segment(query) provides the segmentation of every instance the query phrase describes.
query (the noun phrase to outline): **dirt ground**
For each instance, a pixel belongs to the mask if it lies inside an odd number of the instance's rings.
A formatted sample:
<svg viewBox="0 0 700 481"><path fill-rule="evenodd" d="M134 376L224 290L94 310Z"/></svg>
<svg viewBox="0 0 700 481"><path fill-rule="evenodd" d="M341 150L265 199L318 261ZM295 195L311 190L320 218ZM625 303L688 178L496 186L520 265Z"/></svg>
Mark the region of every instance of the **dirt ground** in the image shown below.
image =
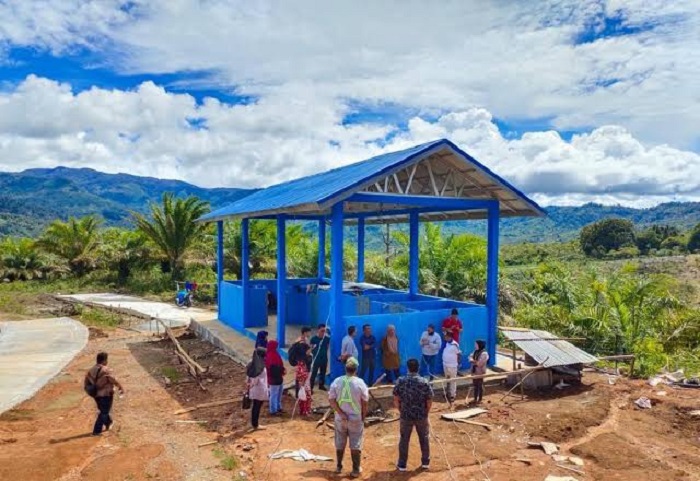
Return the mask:
<svg viewBox="0 0 700 481"><path fill-rule="evenodd" d="M333 431L325 425L315 428L321 414L300 418L262 416L264 431L247 431L249 411L240 409L244 369L206 343L184 333L180 338L183 346L207 371L199 386L179 363L170 341L121 329L93 330L88 346L65 370L29 401L0 416L0 480L47 481L238 480L319 480L348 478L332 474L334 462L317 463L267 459L270 453L284 449L305 449L315 454L334 457ZM398 436L398 423L379 423L366 428L362 479L375 481L413 479L424 481L452 480L541 481L549 474L571 476L578 480L655 481L700 480L700 418L689 415L690 410L700 409L700 392L662 387L619 378L611 385L606 374L586 372L582 385L531 393L522 401L519 396L503 398L505 387L488 385L484 405L489 411L474 420L492 425L493 430L439 419L449 408L438 393L431 420L433 430L431 471L420 471L417 440L412 440L408 473L395 472ZM110 364L128 392L114 402L115 429L99 438L89 435L95 415L94 402L82 393L82 376L100 349L110 352ZM583 458L583 467L556 461L539 449L527 448L527 441L546 441L559 443L563 455ZM175 415L177 409L226 398L235 399L232 404ZM651 410L639 410L632 402L640 396L648 396L654 404ZM320 407L327 405L327 398L317 391L313 402ZM292 412L295 399L285 395L284 410ZM379 399L383 409L394 415L386 399ZM585 473L581 474L556 466L560 464ZM467 405L458 402L457 410Z"/></svg>

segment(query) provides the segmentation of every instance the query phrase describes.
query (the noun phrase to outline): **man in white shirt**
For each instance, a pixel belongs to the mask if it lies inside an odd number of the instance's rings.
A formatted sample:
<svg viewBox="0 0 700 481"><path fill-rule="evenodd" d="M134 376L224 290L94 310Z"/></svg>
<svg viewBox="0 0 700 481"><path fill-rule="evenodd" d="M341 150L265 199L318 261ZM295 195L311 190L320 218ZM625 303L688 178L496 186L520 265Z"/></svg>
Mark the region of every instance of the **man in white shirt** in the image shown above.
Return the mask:
<svg viewBox="0 0 700 481"><path fill-rule="evenodd" d="M343 364L351 357L358 359L359 357L359 352L355 344L354 339L356 332L356 326L349 326L347 332L349 333L342 339L340 360Z"/></svg>
<svg viewBox="0 0 700 481"><path fill-rule="evenodd" d="M329 389L329 403L335 412L335 443L337 459L336 474L342 473L342 463L346 444L350 444L352 463L351 477L356 478L360 476L361 470L360 464L364 433L364 420L366 416L369 397L369 392L367 386L361 378L357 377L358 362L356 358L350 357L346 360L345 367L346 375L336 378L332 383Z"/></svg>
<svg viewBox="0 0 700 481"><path fill-rule="evenodd" d="M443 357L442 357L445 376L448 379L456 378L458 375L458 369L461 363L461 351L458 343L453 338L451 332L445 332L445 340L446 344L443 353ZM451 381L447 383L447 393L448 401L451 405L456 397L457 385L456 381Z"/></svg>
<svg viewBox="0 0 700 481"><path fill-rule="evenodd" d="M422 354L421 361L421 369L423 377L428 376L432 382L435 377L435 364L441 347L442 341L439 334L435 333L434 325L430 324L422 334L420 341Z"/></svg>

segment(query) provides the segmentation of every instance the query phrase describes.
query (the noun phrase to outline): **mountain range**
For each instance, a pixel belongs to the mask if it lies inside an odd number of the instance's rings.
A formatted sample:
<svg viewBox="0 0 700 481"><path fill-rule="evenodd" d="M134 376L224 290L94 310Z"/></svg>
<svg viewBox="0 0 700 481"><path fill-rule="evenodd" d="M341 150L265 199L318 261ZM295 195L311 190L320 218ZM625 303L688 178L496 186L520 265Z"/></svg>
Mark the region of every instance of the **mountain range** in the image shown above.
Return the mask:
<svg viewBox="0 0 700 481"><path fill-rule="evenodd" d="M131 226L131 211L146 212L150 203L159 201L163 193L172 192L179 196L194 195L209 202L212 208L219 208L250 194L255 190L236 188L203 188L182 181L161 179L123 174L108 174L85 168L58 167L50 169L31 169L16 173L0 173L0 236L36 236L53 220L95 214L99 215L107 226ZM603 218L614 217L629 219L641 228L653 224L667 224L687 229L700 222L700 203L686 202L674 202L643 209L593 204L578 206L551 206L547 208L548 218L522 218L504 219L501 225L501 238L506 243L569 240L576 236L581 227ZM462 232L485 233L485 224L478 222L448 222L443 229L448 232Z"/></svg>

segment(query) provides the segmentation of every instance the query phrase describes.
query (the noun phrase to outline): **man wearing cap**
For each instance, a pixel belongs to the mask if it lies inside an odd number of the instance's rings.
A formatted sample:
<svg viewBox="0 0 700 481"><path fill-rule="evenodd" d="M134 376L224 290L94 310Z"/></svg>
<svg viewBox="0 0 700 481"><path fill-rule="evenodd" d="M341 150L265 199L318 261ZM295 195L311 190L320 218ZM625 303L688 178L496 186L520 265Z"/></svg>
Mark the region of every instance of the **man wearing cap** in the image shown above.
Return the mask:
<svg viewBox="0 0 700 481"><path fill-rule="evenodd" d="M349 357L345 363L346 375L336 378L332 383L328 392L330 405L335 412L335 443L337 459L336 473L342 473L342 462L346 445L349 440L353 468L350 477L359 477L361 472L360 462L364 431L364 420L367 410L369 395L368 387L363 380L356 375L359 363L355 357Z"/></svg>

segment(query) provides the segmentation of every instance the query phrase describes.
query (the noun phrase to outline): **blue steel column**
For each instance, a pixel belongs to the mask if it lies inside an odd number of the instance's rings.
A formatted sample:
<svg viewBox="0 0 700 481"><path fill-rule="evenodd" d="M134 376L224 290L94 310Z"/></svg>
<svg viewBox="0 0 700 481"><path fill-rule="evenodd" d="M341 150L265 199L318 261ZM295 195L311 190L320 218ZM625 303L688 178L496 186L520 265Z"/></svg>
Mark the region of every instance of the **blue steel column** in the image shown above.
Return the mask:
<svg viewBox="0 0 700 481"><path fill-rule="evenodd" d="M365 278L365 220L363 217L359 217L357 225L357 247L358 251L357 258L357 282L364 282Z"/></svg>
<svg viewBox="0 0 700 481"><path fill-rule="evenodd" d="M332 207L331 240L331 271L330 310L329 323L331 327L331 377L335 378L344 374L344 368L337 360L341 351L342 338L346 335L346 329L343 317L343 307L342 303L343 297L343 203L339 202Z"/></svg>
<svg viewBox="0 0 700 481"><path fill-rule="evenodd" d="M248 327L250 309L249 278L250 278L249 265L250 252L249 245L249 220L244 218L241 222L241 274L242 300L242 310L243 326Z"/></svg>
<svg viewBox="0 0 700 481"><path fill-rule="evenodd" d="M496 360L497 327L498 319L498 268L499 246L499 205L497 201L493 205L489 206L488 211L487 267L487 275L486 298L488 325L488 335L487 346L490 359L489 363L495 364Z"/></svg>
<svg viewBox="0 0 700 481"><path fill-rule="evenodd" d="M281 347L286 345L286 276L286 241L285 237L286 231L286 224L284 215L277 216L277 339Z"/></svg>
<svg viewBox="0 0 700 481"><path fill-rule="evenodd" d="M222 298L221 294L224 277L224 249L223 236L224 232L223 221L217 221L217 310L219 319L221 319L221 310Z"/></svg>
<svg viewBox="0 0 700 481"><path fill-rule="evenodd" d="M325 254L326 232L325 219L323 218L319 220L318 231L318 243L319 247L318 254L318 277L320 281L325 277L325 269L326 259Z"/></svg>
<svg viewBox="0 0 700 481"><path fill-rule="evenodd" d="M411 211L409 218L409 293L412 295L417 295L419 288L419 214L415 211Z"/></svg>

